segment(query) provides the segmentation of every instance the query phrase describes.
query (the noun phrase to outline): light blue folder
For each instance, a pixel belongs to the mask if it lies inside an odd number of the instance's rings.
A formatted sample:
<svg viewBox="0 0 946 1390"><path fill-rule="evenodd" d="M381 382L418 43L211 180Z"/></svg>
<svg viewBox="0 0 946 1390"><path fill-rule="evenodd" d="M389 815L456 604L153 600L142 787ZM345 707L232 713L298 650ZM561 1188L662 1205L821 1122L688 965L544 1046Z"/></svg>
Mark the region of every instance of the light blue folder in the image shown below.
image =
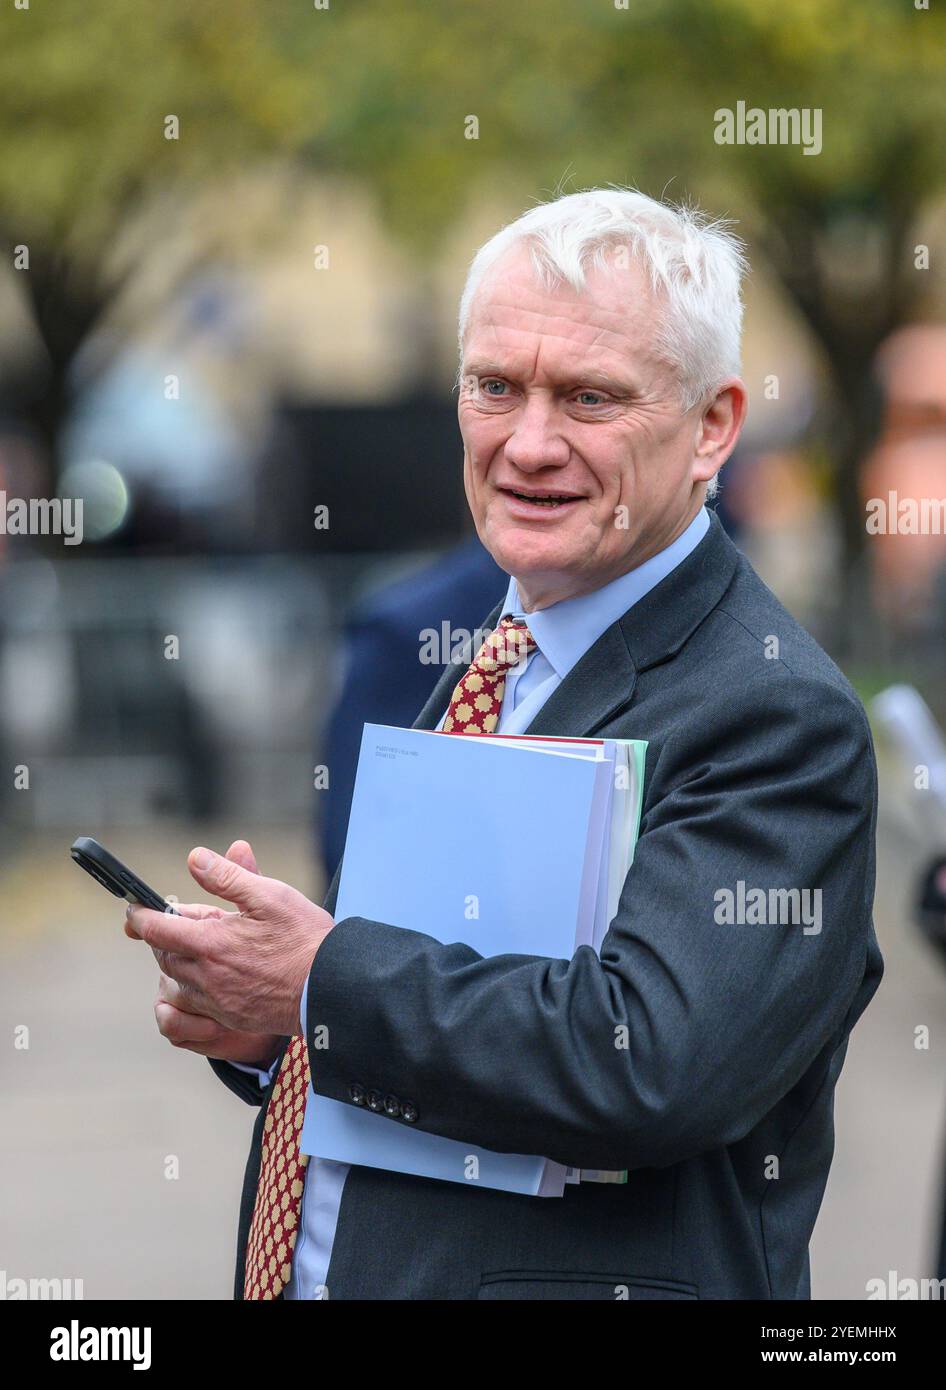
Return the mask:
<svg viewBox="0 0 946 1390"><path fill-rule="evenodd" d="M614 762L553 753L473 739L368 724L363 734L335 915L337 923L353 915L425 933L445 944L463 942L483 956L512 953L570 959L581 940L590 941L607 827ZM536 1195L560 1195L566 1170L537 1156L501 1154L417 1130L372 1112L309 1091L301 1143L302 1151L326 1159ZM423 1108L423 1094L410 1097Z"/></svg>

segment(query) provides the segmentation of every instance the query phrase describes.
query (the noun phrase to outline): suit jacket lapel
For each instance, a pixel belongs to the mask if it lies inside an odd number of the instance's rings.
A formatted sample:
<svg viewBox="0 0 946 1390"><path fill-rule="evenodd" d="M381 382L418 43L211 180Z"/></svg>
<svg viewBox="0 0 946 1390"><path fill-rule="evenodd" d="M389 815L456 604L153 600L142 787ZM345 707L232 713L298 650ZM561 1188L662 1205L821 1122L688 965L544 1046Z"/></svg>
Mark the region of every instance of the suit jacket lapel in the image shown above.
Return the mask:
<svg viewBox="0 0 946 1390"><path fill-rule="evenodd" d="M717 604L730 584L739 556L714 512L710 514L710 527L697 548L660 583L601 635L554 691L526 731L531 734L589 737L631 703L638 673L673 655ZM413 727L433 730L448 703L454 687L475 655L472 640L463 651L462 659L447 666ZM500 603L483 623L484 629L494 629L503 611Z"/></svg>
<svg viewBox="0 0 946 1390"><path fill-rule="evenodd" d="M615 623L605 631L566 676L548 698L526 731L534 735L592 737L597 729L631 702L637 673L619 624Z"/></svg>
<svg viewBox="0 0 946 1390"><path fill-rule="evenodd" d="M680 650L695 630L720 602L731 582L740 560L740 554L727 535L715 513L711 512L709 528L698 546L660 583L623 615L619 624L636 669L640 672L660 663Z"/></svg>

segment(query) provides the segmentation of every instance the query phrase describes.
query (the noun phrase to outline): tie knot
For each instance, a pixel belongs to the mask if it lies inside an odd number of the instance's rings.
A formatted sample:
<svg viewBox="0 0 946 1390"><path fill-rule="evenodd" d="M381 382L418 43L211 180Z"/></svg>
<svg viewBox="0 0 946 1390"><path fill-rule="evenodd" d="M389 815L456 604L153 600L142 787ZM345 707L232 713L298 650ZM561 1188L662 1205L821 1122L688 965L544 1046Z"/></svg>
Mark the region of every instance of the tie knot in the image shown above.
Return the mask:
<svg viewBox="0 0 946 1390"><path fill-rule="evenodd" d="M524 660L538 647L525 623L508 617L503 617L498 626L485 640L468 670L455 687L443 724L443 732L470 735L492 735L497 728L506 686L506 672Z"/></svg>
<svg viewBox="0 0 946 1390"><path fill-rule="evenodd" d="M537 645L526 624L520 620L503 617L497 628L483 644L475 664L486 672L512 668L524 660L536 649Z"/></svg>

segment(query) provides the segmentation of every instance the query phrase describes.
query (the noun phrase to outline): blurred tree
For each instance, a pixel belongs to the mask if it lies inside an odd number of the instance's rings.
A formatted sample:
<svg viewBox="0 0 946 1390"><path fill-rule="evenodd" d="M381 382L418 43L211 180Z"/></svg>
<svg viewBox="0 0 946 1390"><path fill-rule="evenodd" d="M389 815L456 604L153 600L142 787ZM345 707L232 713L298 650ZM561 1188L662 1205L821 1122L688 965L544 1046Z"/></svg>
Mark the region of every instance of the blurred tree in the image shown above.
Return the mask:
<svg viewBox="0 0 946 1390"><path fill-rule="evenodd" d="M0 247L31 245L28 291L50 360L44 409L49 435L59 426L68 363L122 285L115 252L121 226L153 195L190 188L275 155L293 157L313 169L361 175L376 193L390 225L423 265L484 191L525 206L558 187L630 182L655 195L694 196L714 214L729 214L770 263L823 351L832 386L832 412L825 431L848 597L854 596L865 530L856 479L874 427L871 364L878 343L914 312L927 276L913 261L919 218L942 195L946 174L941 148L946 102L945 7L916 0L787 0L776 6L745 0L445 0L336 0L331 4L166 1L143 9L123 0L67 3L55 10L6 11L0 24L0 129L5 139L0 181ZM814 108L822 113L823 146L817 156L791 144L717 144L716 111L756 108ZM165 141L163 123L167 113L180 115L182 139Z"/></svg>
<svg viewBox="0 0 946 1390"><path fill-rule="evenodd" d="M755 250L761 250L810 329L829 373L829 406L822 433L842 553L838 646L849 633L848 620L868 599L860 564L866 533L857 477L878 423L871 362L883 338L914 314L927 291L929 272L914 258L920 218L941 200L946 184L941 135L946 123L946 13L919 0L784 0L777 6L747 0L544 0L540 3L455 3L440 7L438 24L419 0L352 6L340 24L330 123L309 153L363 172L380 189L390 221L421 249L429 246L445 222L467 209L469 188L514 175L522 207L558 187L564 174L575 188L610 181L631 183L656 196L696 197L711 213L734 216ZM741 103L750 108L816 109L822 116L822 148L808 155L798 144L718 144L716 113ZM464 139L464 120L478 115L478 139ZM766 408L756 389L753 409Z"/></svg>
<svg viewBox="0 0 946 1390"><path fill-rule="evenodd" d="M5 6L0 22L0 256L12 268L38 328L45 359L39 365L24 358L4 366L9 390L53 457L60 428L69 408L75 359L92 334L108 327L114 348L122 337L108 313L145 266L181 254L173 235L183 205L212 179L241 172L250 163L291 147L302 134L295 125L300 113L313 115L306 72L276 55L266 41L264 11L251 0L231 0L223 7L168 0L144 8L128 0L66 0L54 8L35 4L33 8ZM183 275L215 252L211 235L175 268ZM89 376L109 361L103 334L97 361L84 363ZM136 239L128 233L147 214L148 236ZM28 269L15 253L17 246L28 248ZM179 138L174 138L169 117L179 120Z"/></svg>

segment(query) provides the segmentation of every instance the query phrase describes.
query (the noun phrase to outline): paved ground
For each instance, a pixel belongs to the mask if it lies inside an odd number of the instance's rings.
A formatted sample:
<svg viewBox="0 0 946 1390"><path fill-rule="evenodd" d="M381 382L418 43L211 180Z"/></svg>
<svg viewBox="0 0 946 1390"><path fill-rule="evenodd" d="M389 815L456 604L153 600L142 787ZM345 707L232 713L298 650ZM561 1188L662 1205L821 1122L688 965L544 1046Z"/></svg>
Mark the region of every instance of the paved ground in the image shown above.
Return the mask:
<svg viewBox="0 0 946 1390"><path fill-rule="evenodd" d="M156 1033L151 1012L155 972L149 953L121 933L121 909L71 867L62 842L38 839L0 878L0 1016L5 1044L0 1054L3 1126L0 1132L0 1268L10 1276L82 1278L87 1298L229 1297L237 1202L252 1113L218 1084L204 1061L170 1049ZM883 796L877 918L888 970L880 993L855 1032L837 1096L838 1148L812 1251L815 1298L863 1297L869 1277L930 1275L934 1203L938 1203L946 1108L943 1050L946 1033L946 975L904 922L902 904L916 851L915 828L895 787ZM154 839L118 830L101 836L165 892L187 892L179 869L192 840L184 827ZM262 869L313 892L306 834L270 832L256 843ZM927 1053L914 1049L914 1028L928 1024L933 1042ZM23 1023L31 1030L28 1051L13 1049L13 1028ZM170 1155L179 1160L179 1178L164 1176ZM208 839L218 847L232 837L228 826Z"/></svg>
<svg viewBox="0 0 946 1390"><path fill-rule="evenodd" d="M230 1294L238 1201L253 1112L218 1083L205 1060L173 1049L158 1035L151 1012L157 975L151 952L122 935L123 908L73 867L61 844L37 843L0 885L4 929L0 1009L6 1039L20 1022L30 1026L30 1051L12 1051L8 1041L0 1057L4 1122L0 1142L0 1266L9 1275L83 1278L85 1297L226 1297ZM184 859L193 842L185 829L154 842L118 829L101 836L162 891L189 897ZM262 870L311 889L307 842L300 834L277 838L271 833L254 844ZM233 835L202 832L216 848L224 848ZM179 1178L164 1176L169 1155L179 1159Z"/></svg>

